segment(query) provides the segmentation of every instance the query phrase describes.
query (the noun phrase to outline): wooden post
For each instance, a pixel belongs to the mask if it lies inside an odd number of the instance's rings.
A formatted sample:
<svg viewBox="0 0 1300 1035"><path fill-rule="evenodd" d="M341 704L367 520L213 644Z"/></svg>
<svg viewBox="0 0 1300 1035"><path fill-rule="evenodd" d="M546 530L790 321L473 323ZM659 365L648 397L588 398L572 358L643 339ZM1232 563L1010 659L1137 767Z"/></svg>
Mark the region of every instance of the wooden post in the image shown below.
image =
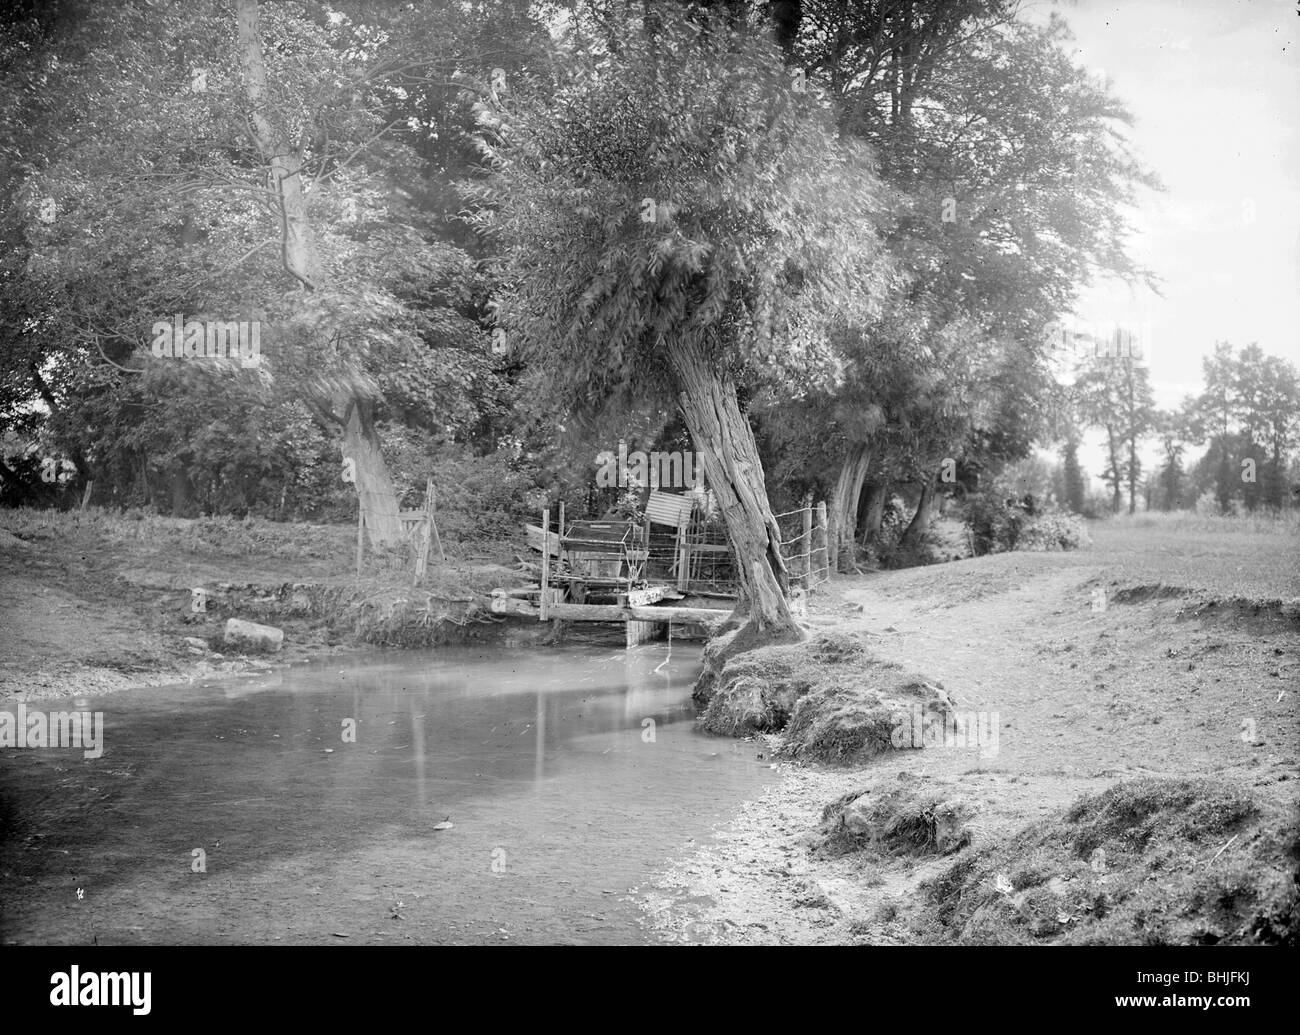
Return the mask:
<svg viewBox="0 0 1300 1035"><path fill-rule="evenodd" d="M644 558L641 563L640 574L640 579L648 585L649 583L649 569L651 538L651 521L647 515L642 533L642 540L640 547L644 553Z"/></svg>
<svg viewBox="0 0 1300 1035"><path fill-rule="evenodd" d="M547 617L549 594L549 521L550 509L543 509L542 522L543 535L542 540L542 569L539 605L539 621L546 621Z"/></svg>
<svg viewBox="0 0 1300 1035"><path fill-rule="evenodd" d="M649 642L656 638L661 623L629 619L625 622L625 648L631 648Z"/></svg>
<svg viewBox="0 0 1300 1035"><path fill-rule="evenodd" d="M563 568L564 555L564 544L563 540L565 529L565 503L562 499L559 503L558 522L557 563L557 573Z"/></svg>
<svg viewBox="0 0 1300 1035"><path fill-rule="evenodd" d="M812 584L812 535L813 523L812 500L810 495L805 500L805 507L803 513L803 530L802 564L806 588L810 588Z"/></svg>
<svg viewBox="0 0 1300 1035"><path fill-rule="evenodd" d="M86 507L90 498L94 483L92 478L87 482L80 507L81 510L85 510Z"/></svg>
<svg viewBox="0 0 1300 1035"><path fill-rule="evenodd" d="M827 513L825 501L820 501L817 505L817 524L820 531L821 552L824 572L819 581L830 581L828 528ZM810 577L810 589L812 581Z"/></svg>

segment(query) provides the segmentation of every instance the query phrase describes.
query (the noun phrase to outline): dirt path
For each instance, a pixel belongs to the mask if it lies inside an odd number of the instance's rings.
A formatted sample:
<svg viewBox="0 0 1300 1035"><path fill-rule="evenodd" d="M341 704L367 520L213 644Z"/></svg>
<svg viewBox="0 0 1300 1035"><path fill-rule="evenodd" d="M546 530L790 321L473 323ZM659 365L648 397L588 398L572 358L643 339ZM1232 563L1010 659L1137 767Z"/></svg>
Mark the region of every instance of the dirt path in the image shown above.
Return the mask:
<svg viewBox="0 0 1300 1035"><path fill-rule="evenodd" d="M903 922L918 883L951 866L952 860L871 862L858 854L823 860L810 853L825 804L877 782L913 780L959 797L976 808L970 827L976 843L1005 834L1121 779L1142 776L1214 776L1235 779L1266 794L1294 800L1300 744L1296 678L1300 626L1273 607L1221 600L1204 590L1180 592L1145 582L1150 573L1118 569L1101 553L1090 555L1013 554L840 580L809 615L811 629L858 633L874 653L943 682L959 710L997 715L997 752L973 745L889 753L866 769L842 770L780 762L782 781L765 796L747 804L718 833L717 844L682 858L642 895L647 922L669 941L748 943L893 943L917 940Z"/></svg>

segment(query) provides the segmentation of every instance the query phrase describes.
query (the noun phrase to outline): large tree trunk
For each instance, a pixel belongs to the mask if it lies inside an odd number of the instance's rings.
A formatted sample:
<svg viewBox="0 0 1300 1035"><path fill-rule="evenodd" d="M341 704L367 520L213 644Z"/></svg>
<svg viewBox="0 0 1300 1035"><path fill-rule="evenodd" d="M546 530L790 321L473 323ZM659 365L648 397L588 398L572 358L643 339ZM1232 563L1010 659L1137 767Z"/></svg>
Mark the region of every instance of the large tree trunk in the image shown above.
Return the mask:
<svg viewBox="0 0 1300 1035"><path fill-rule="evenodd" d="M842 465L832 499L831 512L831 523L836 535L832 544L833 562L839 571L852 564L855 546L858 505L871 458L869 447L864 442L852 445Z"/></svg>
<svg viewBox="0 0 1300 1035"><path fill-rule="evenodd" d="M395 489L383 459L379 439L374 429L369 401L355 400L348 406L344 435L341 448L343 456L352 458L355 464L356 489L365 519L369 540L372 546L395 542L401 539L401 526Z"/></svg>
<svg viewBox="0 0 1300 1035"><path fill-rule="evenodd" d="M917 547L930 526L933 510L933 501L935 485L933 477L929 477L923 485L920 498L915 512L900 541L900 545L907 548Z"/></svg>
<svg viewBox="0 0 1300 1035"><path fill-rule="evenodd" d="M697 449L701 452L706 480L714 492L726 524L737 567L741 596L736 617L747 611L747 619L737 638L769 642L802 639L802 631L791 615L785 598L788 576L779 546L780 532L767 500L763 471L752 429L739 407L734 380L719 371L701 344L674 339L667 347L684 419Z"/></svg>
<svg viewBox="0 0 1300 1035"><path fill-rule="evenodd" d="M258 29L258 0L236 0L239 49L251 136L267 165L269 185L276 197L280 213L282 253L286 271L308 292L322 286L324 275L307 208L301 175L304 162L303 143L291 144L267 116L268 97L267 76ZM342 399L331 400L333 413L343 416L342 454L355 460L357 493L372 545L395 543L402 539L396 492L381 454L372 416L373 401L358 392Z"/></svg>
<svg viewBox="0 0 1300 1035"><path fill-rule="evenodd" d="M861 543L866 546L880 531L883 520L883 512L889 489L888 483L882 480L867 486L865 499L863 503L863 516L861 522Z"/></svg>
<svg viewBox="0 0 1300 1035"><path fill-rule="evenodd" d="M171 517L192 517L193 503L193 486L186 467L178 463L177 467L173 467L169 477L171 512Z"/></svg>

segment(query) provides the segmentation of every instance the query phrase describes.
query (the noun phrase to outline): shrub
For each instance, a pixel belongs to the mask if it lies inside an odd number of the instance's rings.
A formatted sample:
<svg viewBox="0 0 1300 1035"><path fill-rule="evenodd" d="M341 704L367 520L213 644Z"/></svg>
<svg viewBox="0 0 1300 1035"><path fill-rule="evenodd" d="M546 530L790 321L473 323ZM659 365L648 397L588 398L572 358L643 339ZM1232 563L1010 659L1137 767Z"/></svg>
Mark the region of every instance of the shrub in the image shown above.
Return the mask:
<svg viewBox="0 0 1300 1035"><path fill-rule="evenodd" d="M965 502L964 519L971 531L974 553L978 555L1014 550L1022 525L1028 517L1022 508L1007 505L1003 498L981 493L969 496Z"/></svg>
<svg viewBox="0 0 1300 1035"><path fill-rule="evenodd" d="M1005 499L984 494L968 496L965 507L965 522L970 527L975 555L1015 550L1038 551L1072 550L1089 546L1091 542L1081 518L1055 510L1031 515L1021 506L1007 504Z"/></svg>
<svg viewBox="0 0 1300 1035"><path fill-rule="evenodd" d="M1091 545L1091 540L1082 521L1077 516L1061 513L1048 513L1027 518L1022 524L1013 546L1015 550L1036 551L1076 550Z"/></svg>

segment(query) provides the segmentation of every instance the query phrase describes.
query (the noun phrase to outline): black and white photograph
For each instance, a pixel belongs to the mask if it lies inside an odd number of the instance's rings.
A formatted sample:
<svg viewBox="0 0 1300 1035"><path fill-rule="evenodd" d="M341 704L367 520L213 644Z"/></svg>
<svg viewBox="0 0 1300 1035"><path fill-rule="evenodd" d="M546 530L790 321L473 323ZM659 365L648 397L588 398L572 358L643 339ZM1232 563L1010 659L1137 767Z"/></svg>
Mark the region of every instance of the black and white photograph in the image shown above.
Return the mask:
<svg viewBox="0 0 1300 1035"><path fill-rule="evenodd" d="M940 968L1031 966L1022 980L1127 959L1112 977L1073 978L1106 1013L1253 1014L1271 995L1260 970L1300 937L1300 3L1273 0L8 0L0 19L0 971L37 962L5 991L59 1017L178 1017L168 960L219 949L254 981L306 951L323 968L414 967L436 1013L468 990L421 974L421 951L529 947L581 981L585 962L661 946L658 968L717 958L717 983L751 985L762 956L724 965L734 948L871 952L880 982L923 1005Z"/></svg>

